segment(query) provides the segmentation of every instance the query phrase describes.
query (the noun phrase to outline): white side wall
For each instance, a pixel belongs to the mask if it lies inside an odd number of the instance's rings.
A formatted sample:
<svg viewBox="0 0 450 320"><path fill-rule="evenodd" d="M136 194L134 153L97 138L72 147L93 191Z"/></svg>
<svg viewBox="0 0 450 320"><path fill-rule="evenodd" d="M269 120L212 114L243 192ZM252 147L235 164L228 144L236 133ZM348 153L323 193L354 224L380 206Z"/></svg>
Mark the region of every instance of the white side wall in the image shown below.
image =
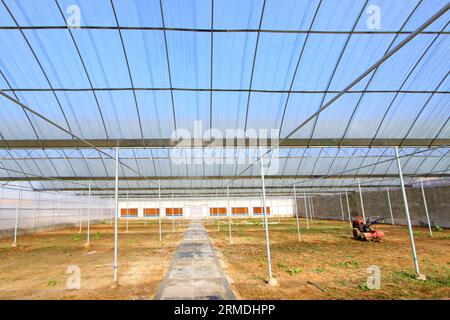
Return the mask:
<svg viewBox="0 0 450 320"><path fill-rule="evenodd" d="M161 199L161 203L156 199L150 199L146 201L129 198L128 201L125 199L120 199L119 204L119 208L138 208L138 217L143 217L144 208L156 208L160 207L161 216L164 217L166 208L183 207L183 216L187 218L191 216L191 207L196 206L201 206L202 216L205 218L209 216L209 208L214 207L227 207L228 203L226 198L212 199L180 199L182 200ZM266 206L270 207L270 216L292 216L296 213L294 207L295 203L293 198L266 198ZM235 207L249 207L249 216L253 216L253 207L262 207L262 202L260 198L246 198L244 199L230 199L230 208Z"/></svg>
<svg viewBox="0 0 450 320"><path fill-rule="evenodd" d="M77 224L81 221L84 225L88 218L88 211L90 206L88 196L78 196L74 194L51 192L40 192L23 189L19 194L19 189L4 186L0 188L0 230L10 230L15 228L16 212L18 219L18 229L38 228L62 224L68 224L72 223ZM92 197L92 203L89 216L91 221L96 220L108 220L112 217L113 209L113 204L112 200Z"/></svg>

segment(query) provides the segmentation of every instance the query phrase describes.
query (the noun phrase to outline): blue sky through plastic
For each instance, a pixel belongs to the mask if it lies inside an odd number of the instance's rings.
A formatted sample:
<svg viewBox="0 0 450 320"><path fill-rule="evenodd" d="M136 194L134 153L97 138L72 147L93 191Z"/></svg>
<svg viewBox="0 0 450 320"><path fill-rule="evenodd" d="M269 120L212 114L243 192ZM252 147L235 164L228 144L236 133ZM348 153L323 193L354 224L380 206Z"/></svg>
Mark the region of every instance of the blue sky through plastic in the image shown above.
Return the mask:
<svg viewBox="0 0 450 320"><path fill-rule="evenodd" d="M446 0L402 1L334 1L256 0L215 0L212 20L212 2L207 0L162 0L162 9L158 0L111 1L107 0L21 1L6 0L0 7L0 85L3 90L17 89L24 90L8 94L84 138L98 139L111 138L170 138L175 127L192 130L194 121L203 121L204 127L212 126L221 130L233 128L280 129L282 138L407 36L394 31L413 31L446 4ZM292 138L436 138L450 138L446 122L450 113L450 102L448 96L450 61L450 37L447 33L450 14L448 12L425 30L433 33L419 35L352 89L359 92L348 93L334 103L315 120L304 126ZM0 102L0 132L4 139L35 139L37 132L39 139L66 139L66 135L37 119L27 120L22 109L1 97ZM81 26L93 28L67 30L64 26L69 5L78 5L81 15ZM381 9L381 25L379 30L369 30L367 26L367 7L375 4ZM4 28L17 25L25 27L44 27L37 30ZM209 32L212 28L228 32ZM220 90L209 95L210 88ZM117 23L124 28L119 34ZM419 93L403 92L399 91L424 91Z"/></svg>

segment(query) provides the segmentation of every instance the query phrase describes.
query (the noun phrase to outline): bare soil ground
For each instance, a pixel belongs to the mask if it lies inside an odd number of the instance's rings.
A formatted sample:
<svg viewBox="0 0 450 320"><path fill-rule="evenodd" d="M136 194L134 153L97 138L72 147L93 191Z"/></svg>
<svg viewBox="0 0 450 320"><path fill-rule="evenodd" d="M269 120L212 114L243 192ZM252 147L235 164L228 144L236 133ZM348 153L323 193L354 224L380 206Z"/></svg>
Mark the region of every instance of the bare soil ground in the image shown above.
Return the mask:
<svg viewBox="0 0 450 320"><path fill-rule="evenodd" d="M20 236L18 240L18 247L12 248L12 239L0 239L0 299L151 299L158 288L187 226L187 221L180 225L175 222L175 232L172 231L172 221L163 222L163 238L160 244L158 221L149 221L145 227L144 221L129 222L129 231L126 232L125 221L119 223L118 250L118 270L119 288L113 288L113 248L114 230L112 225L108 222L91 226L91 238L89 248L85 247L86 237L86 225L80 235L77 228ZM81 273L81 290L67 289L66 285L68 277L67 269L70 264L79 266Z"/></svg>
<svg viewBox="0 0 450 320"><path fill-rule="evenodd" d="M351 238L351 229L348 222L315 220L307 231L305 219L301 219L301 227L302 243L297 240L296 220L292 219L282 219L279 224L277 218L269 221L271 256L273 274L279 282L278 286L266 285L267 271L265 234L261 219L247 220L235 220L232 226L232 245L228 244L228 223L223 219L218 232L217 222L206 221L205 225L225 267L225 271L232 280L232 287L239 298L250 299L450 299L450 230L435 231L431 239L428 234L428 229L414 227L414 235L421 273L427 275L427 281L415 280L408 231L405 226L378 225L378 229L385 231L385 237L381 243L356 241ZM381 289L371 290L367 286L367 268L372 265L377 265L381 271Z"/></svg>

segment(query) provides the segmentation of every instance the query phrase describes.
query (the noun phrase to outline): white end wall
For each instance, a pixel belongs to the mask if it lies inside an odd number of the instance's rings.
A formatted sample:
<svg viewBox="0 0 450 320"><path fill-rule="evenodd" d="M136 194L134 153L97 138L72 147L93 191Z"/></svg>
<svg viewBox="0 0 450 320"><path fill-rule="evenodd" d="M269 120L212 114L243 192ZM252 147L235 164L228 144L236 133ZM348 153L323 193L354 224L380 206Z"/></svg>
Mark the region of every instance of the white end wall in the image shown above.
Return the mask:
<svg viewBox="0 0 450 320"><path fill-rule="evenodd" d="M119 210L129 208L138 208L138 218L144 218L144 208L160 208L161 217L166 217L165 212L166 208L183 208L183 216L187 218L191 218L191 211L201 211L201 217L205 218L209 217L210 207L227 207L228 203L227 198L209 199L161 199L160 203L157 199L151 199L145 200L129 198L128 201L125 199L119 199ZM294 207L295 203L294 198L270 198L266 198L266 206L270 208L270 216L295 216L295 211ZM259 198L244 198L242 199L230 198L230 208L235 207L248 207L249 216L253 216L253 207L262 207L262 200ZM239 215L233 215L231 216L239 217Z"/></svg>

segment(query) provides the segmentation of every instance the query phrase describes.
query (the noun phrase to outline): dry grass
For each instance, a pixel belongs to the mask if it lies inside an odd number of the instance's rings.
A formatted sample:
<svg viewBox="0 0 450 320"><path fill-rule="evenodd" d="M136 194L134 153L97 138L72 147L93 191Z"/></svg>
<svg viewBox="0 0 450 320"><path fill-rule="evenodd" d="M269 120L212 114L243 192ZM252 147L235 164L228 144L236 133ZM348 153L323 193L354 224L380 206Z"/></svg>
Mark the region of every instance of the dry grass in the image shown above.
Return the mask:
<svg viewBox="0 0 450 320"><path fill-rule="evenodd" d="M186 228L187 224L180 226L176 223L174 232L172 232L172 223L168 221L163 223L163 242L159 243L159 229L157 221L149 222L146 227L143 221L129 222L129 232L125 233L125 223L121 221L119 227L119 244L118 248L119 274L119 288L111 289L113 270L113 227L108 222L91 226L91 239L89 249L83 246L86 240L86 228L80 236L77 228L49 232L32 235L19 236L18 241L19 247L11 248L12 239L0 239L0 299L148 299L152 298L158 287ZM67 276L67 268L70 264L80 266L81 274L81 290L72 290L66 289Z"/></svg>
<svg viewBox="0 0 450 320"><path fill-rule="evenodd" d="M307 231L305 221L301 219L302 242L298 242L295 219L282 219L280 225L275 219L269 224L272 262L272 270L279 283L277 287L268 286L265 282L267 274L265 239L264 229L258 218L251 224L244 224L238 220L233 223L233 245L228 244L228 227L226 221L222 221L221 231L217 231L217 224L205 223L209 233L226 266L226 271L233 280L232 287L241 298L251 299L450 299L450 230L444 230L434 233L434 237L430 239L426 228L414 228L416 244L421 272L427 275L427 281L415 280L407 227L402 226L379 225L378 228L385 231L385 238L382 243L356 241L351 239L351 232L348 222L315 220ZM366 285L368 276L367 268L373 264L381 268L381 290L369 290Z"/></svg>

